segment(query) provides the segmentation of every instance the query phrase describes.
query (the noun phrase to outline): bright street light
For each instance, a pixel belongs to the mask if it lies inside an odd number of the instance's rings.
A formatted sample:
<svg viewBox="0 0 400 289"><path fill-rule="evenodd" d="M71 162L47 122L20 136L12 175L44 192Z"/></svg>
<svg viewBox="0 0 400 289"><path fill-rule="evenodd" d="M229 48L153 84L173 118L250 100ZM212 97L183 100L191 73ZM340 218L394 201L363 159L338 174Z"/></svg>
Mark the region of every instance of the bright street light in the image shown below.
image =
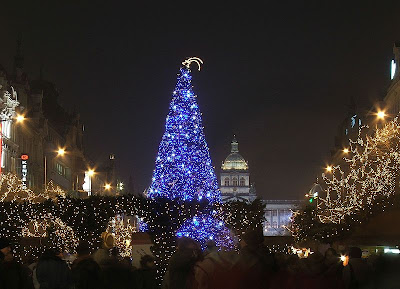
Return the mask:
<svg viewBox="0 0 400 289"><path fill-rule="evenodd" d="M349 149L348 148L344 148L343 151L343 153L347 154L348 152L349 154Z"/></svg>
<svg viewBox="0 0 400 289"><path fill-rule="evenodd" d="M96 172L92 169L89 169L88 171L88 175L92 177L95 173Z"/></svg>
<svg viewBox="0 0 400 289"><path fill-rule="evenodd" d="M65 149L63 148L59 148L57 152L58 156L63 156L65 153Z"/></svg>
<svg viewBox="0 0 400 289"><path fill-rule="evenodd" d="M332 166L327 166L326 169L327 172L331 172L332 170Z"/></svg>
<svg viewBox="0 0 400 289"><path fill-rule="evenodd" d="M25 119L24 115L18 114L15 118L17 123L22 123Z"/></svg>
<svg viewBox="0 0 400 289"><path fill-rule="evenodd" d="M386 117L386 113L383 111L378 111L377 114L377 118L382 120Z"/></svg>
<svg viewBox="0 0 400 289"><path fill-rule="evenodd" d="M105 184L104 186L105 190L110 190L111 189L111 185L109 184Z"/></svg>

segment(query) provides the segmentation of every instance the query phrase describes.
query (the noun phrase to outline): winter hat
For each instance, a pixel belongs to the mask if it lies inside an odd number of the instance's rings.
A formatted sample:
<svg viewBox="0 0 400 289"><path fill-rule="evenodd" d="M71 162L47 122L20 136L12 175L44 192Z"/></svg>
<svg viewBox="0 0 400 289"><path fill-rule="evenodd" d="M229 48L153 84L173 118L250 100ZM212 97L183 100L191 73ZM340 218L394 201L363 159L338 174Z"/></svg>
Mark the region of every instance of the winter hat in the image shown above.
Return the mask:
<svg viewBox="0 0 400 289"><path fill-rule="evenodd" d="M2 249L10 246L11 244L9 240L5 238L1 237L0 240L0 249Z"/></svg>
<svg viewBox="0 0 400 289"><path fill-rule="evenodd" d="M242 235L243 240L245 241L247 245L252 246L256 246L261 245L264 241L262 230L254 229L253 230L249 230Z"/></svg>

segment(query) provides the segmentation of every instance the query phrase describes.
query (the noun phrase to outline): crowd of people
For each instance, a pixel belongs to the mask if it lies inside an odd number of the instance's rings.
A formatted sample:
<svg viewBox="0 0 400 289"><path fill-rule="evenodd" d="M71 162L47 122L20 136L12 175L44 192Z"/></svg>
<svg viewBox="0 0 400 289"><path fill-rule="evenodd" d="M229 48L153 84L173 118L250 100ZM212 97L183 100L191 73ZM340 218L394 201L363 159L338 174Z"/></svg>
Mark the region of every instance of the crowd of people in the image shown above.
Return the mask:
<svg viewBox="0 0 400 289"><path fill-rule="evenodd" d="M41 257L37 260L29 259L25 265L15 260L10 242L6 239L0 237L0 289L126 289L130 288L147 289L154 289L159 288L156 278L156 270L155 261L153 257L149 255L143 255L140 260L140 267L135 269L130 258L120 258L116 248L109 250L105 248L98 249L92 255L88 242L80 242L76 249L76 255L73 261L56 248L51 248L44 251Z"/></svg>
<svg viewBox="0 0 400 289"><path fill-rule="evenodd" d="M203 289L224 288L243 289L279 288L290 289L338 288L349 289L358 288L391 289L400 288L400 264L399 257L376 256L364 259L360 248L354 247L349 248L345 262L332 247L323 254L315 252L306 258L280 253L272 253L264 246L262 232L250 231L243 235L239 251L218 250L213 241L208 242L204 251L195 240L185 237L179 238L177 249L170 259L168 269L163 278L161 289ZM103 247L92 254L87 243L82 242L78 245L76 257L72 262L66 262L63 254L55 249L48 249L37 261L31 260L25 265L14 260L10 243L5 239L0 239L0 289L28 288L43 289L117 288L148 289L159 288L154 257L147 255L142 256L139 268L133 267L130 258L119 258L116 249L108 250Z"/></svg>

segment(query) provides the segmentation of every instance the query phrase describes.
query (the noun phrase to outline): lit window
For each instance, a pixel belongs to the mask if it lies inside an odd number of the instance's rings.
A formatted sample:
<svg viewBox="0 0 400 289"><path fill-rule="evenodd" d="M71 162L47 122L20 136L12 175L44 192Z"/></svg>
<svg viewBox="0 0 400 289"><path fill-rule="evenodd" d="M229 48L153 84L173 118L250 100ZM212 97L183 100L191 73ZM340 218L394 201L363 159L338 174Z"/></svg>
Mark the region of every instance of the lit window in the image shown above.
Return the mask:
<svg viewBox="0 0 400 289"><path fill-rule="evenodd" d="M225 178L224 183L225 186L229 186L229 178Z"/></svg>
<svg viewBox="0 0 400 289"><path fill-rule="evenodd" d="M242 178L240 178L240 186L245 186L245 180L242 176Z"/></svg>
<svg viewBox="0 0 400 289"><path fill-rule="evenodd" d="M237 178L233 178L233 186L238 186L238 182Z"/></svg>
<svg viewBox="0 0 400 289"><path fill-rule="evenodd" d="M3 121L1 122L2 128L1 126L2 131L2 135L7 138L10 139L11 137L11 121L7 120L8 121Z"/></svg>

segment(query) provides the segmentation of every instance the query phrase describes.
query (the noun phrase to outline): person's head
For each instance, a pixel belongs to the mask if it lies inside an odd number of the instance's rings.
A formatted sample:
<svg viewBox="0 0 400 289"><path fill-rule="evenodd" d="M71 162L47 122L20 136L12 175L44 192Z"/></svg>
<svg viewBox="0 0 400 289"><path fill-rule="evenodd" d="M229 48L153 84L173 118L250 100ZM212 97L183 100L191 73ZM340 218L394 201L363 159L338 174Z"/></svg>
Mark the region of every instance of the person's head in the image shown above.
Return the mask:
<svg viewBox="0 0 400 289"><path fill-rule="evenodd" d="M356 247L350 247L349 250L349 254L348 252L349 259L360 258L362 257L362 250L360 248Z"/></svg>
<svg viewBox="0 0 400 289"><path fill-rule="evenodd" d="M188 237L180 237L178 240L177 244L178 250L190 249L191 250L197 250L201 247L200 246L195 240Z"/></svg>
<svg viewBox="0 0 400 289"><path fill-rule="evenodd" d="M131 257L127 256L128 257L124 257L121 261L124 265L128 266L132 266L132 261Z"/></svg>
<svg viewBox="0 0 400 289"><path fill-rule="evenodd" d="M111 250L111 256L114 257L118 257L119 255L119 251L117 247L113 247Z"/></svg>
<svg viewBox="0 0 400 289"><path fill-rule="evenodd" d="M213 251L217 250L217 248L216 244L214 240L208 240L206 243L206 249L209 251Z"/></svg>
<svg viewBox="0 0 400 289"><path fill-rule="evenodd" d="M86 241L80 241L76 249L77 254L80 258L82 256L86 256L90 254L90 250L89 243Z"/></svg>
<svg viewBox="0 0 400 289"><path fill-rule="evenodd" d="M264 237L261 229L250 229L243 234L242 237L241 243L240 243L242 248L247 246L252 247L257 247L263 244L264 240Z"/></svg>
<svg viewBox="0 0 400 289"><path fill-rule="evenodd" d="M8 239L4 238L0 238L0 251L4 256L4 261L11 261L13 258L12 250L10 241Z"/></svg>
<svg viewBox="0 0 400 289"><path fill-rule="evenodd" d="M140 264L142 268L154 268L155 266L155 260L153 256L149 255L145 255L141 257Z"/></svg>

